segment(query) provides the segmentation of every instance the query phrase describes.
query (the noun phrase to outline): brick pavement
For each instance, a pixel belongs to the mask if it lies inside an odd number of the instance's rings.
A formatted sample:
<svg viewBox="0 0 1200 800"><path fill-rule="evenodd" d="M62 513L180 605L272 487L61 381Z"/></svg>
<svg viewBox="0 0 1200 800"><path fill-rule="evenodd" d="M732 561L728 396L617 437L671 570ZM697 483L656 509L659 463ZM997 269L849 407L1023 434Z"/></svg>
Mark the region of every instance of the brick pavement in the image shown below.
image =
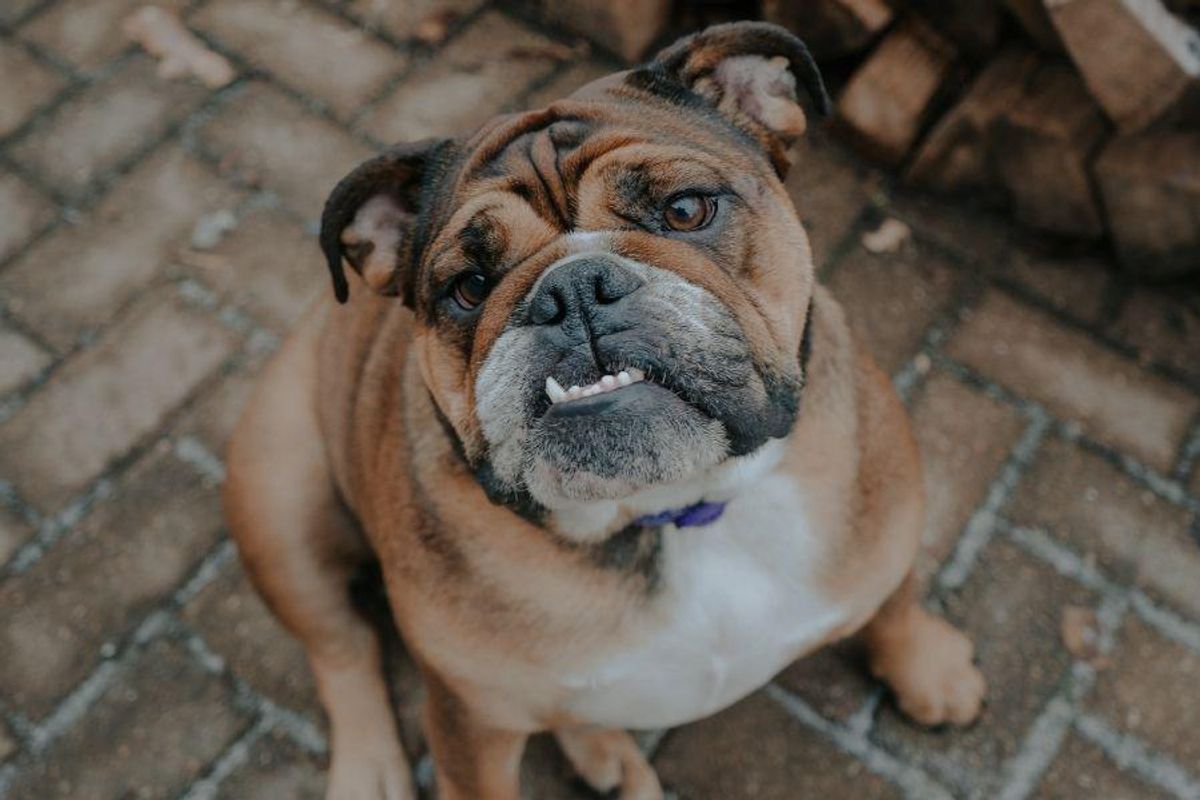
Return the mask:
<svg viewBox="0 0 1200 800"><path fill-rule="evenodd" d="M442 132L560 94L616 65L596 55L564 63L546 43L574 43L484 0L455 0L448 38L437 48L414 40L414 19L443 7L429 0L172 0L192 29L236 64L238 80L218 92L156 78L151 60L121 39L118 22L137 0L11 0L0 5L0 430L0 798L320 798L326 732L302 656L249 589L222 529L217 499L223 443L259 367L324 280L312 233L324 192L352 164L391 138ZM969 731L923 731L898 716L885 692L861 674L861 654L852 643L791 666L766 689L710 720L641 738L676 798L1200 797L1200 348L1200 292L1130 288L1108 264L1086 255L1056 258L1002 221L904 192L819 133L802 144L790 187L813 236L821 271L913 410L930 495L929 602L972 631L993 690L986 716ZM533 741L523 771L531 798L584 798L548 740ZM391 653L407 743L426 786L430 772L414 722L421 689L402 653ZM1094 610L1100 656L1074 655L1063 646L1059 623L1066 606ZM908 221L914 236L891 256L866 253L860 236L888 215ZM206 230L231 216L234 229L208 249L194 250Z"/></svg>

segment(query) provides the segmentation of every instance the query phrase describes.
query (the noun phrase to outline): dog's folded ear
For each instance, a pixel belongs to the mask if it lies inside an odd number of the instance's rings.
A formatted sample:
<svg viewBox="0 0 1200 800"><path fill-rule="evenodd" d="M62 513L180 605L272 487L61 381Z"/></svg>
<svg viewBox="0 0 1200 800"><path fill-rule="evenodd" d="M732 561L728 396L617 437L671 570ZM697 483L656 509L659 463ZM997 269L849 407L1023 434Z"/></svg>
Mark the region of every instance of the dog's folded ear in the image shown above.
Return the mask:
<svg viewBox="0 0 1200 800"><path fill-rule="evenodd" d="M410 274L414 266L414 239L424 191L440 164L444 163L453 142L448 139L432 139L398 146L359 165L336 185L327 199L322 215L319 242L327 262L337 300L343 304L349 297L349 287L343 265L343 258L360 274L366 284L382 294L401 297L411 307L413 288Z"/></svg>
<svg viewBox="0 0 1200 800"><path fill-rule="evenodd" d="M647 68L632 73L633 80L651 80L662 74L709 103L741 126L774 139L785 148L806 129L806 116L797 96L797 81L804 88L816 113L824 118L831 112L831 102L816 64L805 44L797 37L780 26L759 22L738 22L713 26L679 40L659 53Z"/></svg>

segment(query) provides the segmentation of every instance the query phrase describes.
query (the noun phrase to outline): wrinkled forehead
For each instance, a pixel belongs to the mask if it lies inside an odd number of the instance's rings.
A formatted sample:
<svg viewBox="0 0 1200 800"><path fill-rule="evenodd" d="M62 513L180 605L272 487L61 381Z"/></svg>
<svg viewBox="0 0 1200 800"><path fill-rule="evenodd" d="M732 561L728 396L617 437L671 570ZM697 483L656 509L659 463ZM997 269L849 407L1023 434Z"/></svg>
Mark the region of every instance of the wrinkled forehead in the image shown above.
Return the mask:
<svg viewBox="0 0 1200 800"><path fill-rule="evenodd" d="M770 170L770 165L753 140L711 106L675 84L659 86L638 78L641 72L620 72L589 83L568 97L542 108L494 118L467 141L464 150L469 154L458 174L454 192L461 200L500 186L529 201L548 193L551 200L564 201L590 167L620 149L629 169L646 166L648 160L654 167L674 167L687 160L743 171Z"/></svg>

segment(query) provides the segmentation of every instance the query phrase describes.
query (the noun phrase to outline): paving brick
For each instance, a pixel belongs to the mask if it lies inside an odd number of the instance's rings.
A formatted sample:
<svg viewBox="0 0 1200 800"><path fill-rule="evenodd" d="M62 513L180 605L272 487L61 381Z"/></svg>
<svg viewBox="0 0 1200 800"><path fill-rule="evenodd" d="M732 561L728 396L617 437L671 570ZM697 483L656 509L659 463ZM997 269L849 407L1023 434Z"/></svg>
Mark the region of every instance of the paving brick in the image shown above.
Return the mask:
<svg viewBox="0 0 1200 800"><path fill-rule="evenodd" d="M50 364L50 356L33 342L16 331L0 326L0 395L16 389L32 379Z"/></svg>
<svg viewBox="0 0 1200 800"><path fill-rule="evenodd" d="M532 109L541 107L568 96L578 89L590 82L617 71L616 67L597 60L586 60L573 63L540 88L531 93L522 103L523 107Z"/></svg>
<svg viewBox="0 0 1200 800"><path fill-rule="evenodd" d="M8 508L0 507L0 565L4 564L20 545L27 541L34 530L24 520Z"/></svg>
<svg viewBox="0 0 1200 800"><path fill-rule="evenodd" d="M1195 690L1200 677L1200 655L1163 637L1136 618L1129 618L1119 634L1113 666L1101 673L1087 707L1109 721L1113 727L1137 737L1170 756L1195 775L1200 761L1200 738L1195 735L1195 723L1200 717L1200 694Z"/></svg>
<svg viewBox="0 0 1200 800"><path fill-rule="evenodd" d="M1114 327L1113 333L1138 348L1140 360L1169 365L1200 385L1200 318L1200 293L1180 289L1169 293L1164 291L1136 290L1126 302Z"/></svg>
<svg viewBox="0 0 1200 800"><path fill-rule="evenodd" d="M233 565L189 603L183 613L184 619L205 641L211 649L223 657L233 670L254 688L284 706L319 717L320 710L312 677L302 647L283 628L265 606L238 566Z"/></svg>
<svg viewBox="0 0 1200 800"><path fill-rule="evenodd" d="M113 314L154 278L163 274L180 246L187 243L193 226L203 214L232 205L239 195L202 164L175 146L155 154L117 185L88 219L76 226L63 226L28 250L0 276L0 291L7 299L10 310L62 352L95 329L109 322Z"/></svg>
<svg viewBox="0 0 1200 800"><path fill-rule="evenodd" d="M662 780L687 800L728 800L732 798L754 798L758 800L791 800L797 797L818 797L891 798L900 796L895 788L840 751L822 737L791 718L782 707L760 691L717 716L672 731L662 745L655 761Z"/></svg>
<svg viewBox="0 0 1200 800"><path fill-rule="evenodd" d="M37 719L93 668L105 643L118 641L176 587L217 540L222 524L218 492L196 476L195 472L163 447L137 464L118 484L115 494L24 573L12 576L0 589L0 648L8 654L0 663L0 684L25 713Z"/></svg>
<svg viewBox="0 0 1200 800"><path fill-rule="evenodd" d="M257 363L233 369L192 403L175 428L176 435L195 436L213 453L219 456L223 455L229 438L252 391L256 385L261 364Z"/></svg>
<svg viewBox="0 0 1200 800"><path fill-rule="evenodd" d="M251 797L266 800L324 800L325 779L322 770L313 757L300 750L295 744L278 734L269 734L257 742L249 755L247 762L225 780L216 796L217 800L246 800Z"/></svg>
<svg viewBox="0 0 1200 800"><path fill-rule="evenodd" d="M218 0L202 9L192 20L193 24L211 34L254 66L266 70L285 83L324 101L340 115L348 115L377 94L389 78L406 67L407 57L338 17L302 3L280 3L275 0Z"/></svg>
<svg viewBox="0 0 1200 800"><path fill-rule="evenodd" d="M46 12L38 15L19 30L22 36L47 48L86 72L93 71L131 46L121 29L124 19L144 4L143 0L71 0L53 4ZM187 0L160 0L154 4L169 10L180 11L188 4Z"/></svg>
<svg viewBox="0 0 1200 800"><path fill-rule="evenodd" d="M236 338L212 319L180 303L172 286L141 302L105 333L95 348L81 354L62 367L40 391L0 427L0 473L12 480L22 495L46 511L53 510L99 475L111 463L156 430L169 414L232 350Z"/></svg>
<svg viewBox="0 0 1200 800"><path fill-rule="evenodd" d="M776 682L801 697L821 714L830 719L845 722L862 707L878 684L869 677L865 651L859 640L848 640L825 648L794 663L777 676Z"/></svg>
<svg viewBox="0 0 1200 800"><path fill-rule="evenodd" d="M976 271L992 274L1002 271L1011 263L1014 240L1019 238L1014 226L1001 218L958 204L952 204L926 196L906 193L896 198L887 210L910 224L918 238L926 238L953 253Z"/></svg>
<svg viewBox="0 0 1200 800"><path fill-rule="evenodd" d="M1190 514L1136 484L1104 459L1058 439L1046 442L1031 471L1021 478L1009 515L1017 523L1041 526L1091 562L1097 563L1119 581L1133 583L1200 619L1200 548L1188 533Z"/></svg>
<svg viewBox="0 0 1200 800"><path fill-rule="evenodd" d="M530 29L496 12L489 12L480 17L471 27L453 40L428 63L410 76L363 119L363 126L368 133L382 142L409 141L434 136L443 136L470 131L504 109L534 81L549 74L556 62L548 57L514 54L514 48L525 48L528 53L551 42Z"/></svg>
<svg viewBox="0 0 1200 800"><path fill-rule="evenodd" d="M1060 613L1065 605L1094 606L1096 599L1091 593L1002 541L991 544L980 557L979 564L965 586L947 598L947 616L970 634L976 645L978 661L990 685L986 708L981 719L966 729L930 730L904 719L891 703L883 708L873 734L883 745L918 763L973 796L994 796L1003 763L1017 752L1027 729L1058 687L1072 659L1060 640Z"/></svg>
<svg viewBox="0 0 1200 800"><path fill-rule="evenodd" d="M921 247L910 243L896 254L874 255L858 245L837 267L827 284L846 310L851 329L887 374L894 374L916 353L929 326L950 306L960 282L958 273L941 258Z"/></svg>
<svg viewBox="0 0 1200 800"><path fill-rule="evenodd" d="M1011 277L1034 296L1056 309L1079 320L1090 323L1097 322L1104 308L1106 290L1109 284L1111 269L1105 262L1092 258L1056 258L1018 250L1013 257Z"/></svg>
<svg viewBox="0 0 1200 800"><path fill-rule="evenodd" d="M249 724L244 715L233 708L229 689L202 671L181 645L161 640L151 644L135 666L111 685L85 720L56 742L46 759L35 763L32 769L20 777L11 794L12 800L110 800L117 798L161 798L177 796Z"/></svg>
<svg viewBox="0 0 1200 800"><path fill-rule="evenodd" d="M1129 800L1166 800L1172 796L1143 782L1128 770L1122 770L1105 756L1097 747L1071 733L1065 741L1058 757L1045 774L1034 796L1035 800Z"/></svg>
<svg viewBox="0 0 1200 800"><path fill-rule="evenodd" d="M5 75L5 80L0 83L0 136L8 135L22 124L34 110L47 104L66 84L66 80L59 74L35 59L19 46L9 41L2 41L0 45L0 74Z"/></svg>
<svg viewBox="0 0 1200 800"><path fill-rule="evenodd" d="M1087 433L1136 457L1162 471L1169 471L1186 430L1200 405L1200 399L1163 380L1139 370L1137 365L1098 345L1082 333L1063 327L1047 316L994 291L986 296L978 309L967 318L947 348L951 355L1022 395L1044 402L1058 417L1079 422Z"/></svg>
<svg viewBox="0 0 1200 800"><path fill-rule="evenodd" d="M252 84L231 101L216 118L201 129L200 136L205 145L222 156L245 179L260 182L280 193L283 200L307 219L318 219L326 197L338 180L373 153L335 125L306 111L298 103L264 84Z"/></svg>
<svg viewBox="0 0 1200 800"><path fill-rule="evenodd" d="M815 264L820 269L826 267L834 249L858 218L870 197L872 178L855 160L848 156L844 148L819 131L813 131L795 145L794 162L784 183L809 236Z"/></svg>
<svg viewBox="0 0 1200 800"><path fill-rule="evenodd" d="M147 56L138 56L123 63L115 73L71 99L37 124L11 148L12 155L69 198L79 198L106 172L121 164L197 106L207 92L199 85L180 81L164 81L155 75L154 61Z"/></svg>
<svg viewBox="0 0 1200 800"><path fill-rule="evenodd" d="M412 38L423 21L433 18L458 18L473 12L483 5L484 0L410 0L400 3L389 0L338 0L352 14L363 21L368 28L382 30L399 39Z"/></svg>
<svg viewBox="0 0 1200 800"><path fill-rule="evenodd" d="M926 494L927 523L921 565L923 572L930 573L950 555L973 512L985 499L989 488L1025 426L1023 419L1013 408L970 388L940 372L930 377L913 411L914 432L921 450Z"/></svg>
<svg viewBox="0 0 1200 800"><path fill-rule="evenodd" d="M51 202L22 179L11 173L0 172L0 206L6 210L0 217L0 263L14 253L34 235L54 219L56 213Z"/></svg>
<svg viewBox="0 0 1200 800"><path fill-rule="evenodd" d="M212 252L217 258L215 267L194 271L205 284L224 293L276 331L285 333L321 292L330 292L328 274L315 237L277 211L257 210L241 221Z"/></svg>

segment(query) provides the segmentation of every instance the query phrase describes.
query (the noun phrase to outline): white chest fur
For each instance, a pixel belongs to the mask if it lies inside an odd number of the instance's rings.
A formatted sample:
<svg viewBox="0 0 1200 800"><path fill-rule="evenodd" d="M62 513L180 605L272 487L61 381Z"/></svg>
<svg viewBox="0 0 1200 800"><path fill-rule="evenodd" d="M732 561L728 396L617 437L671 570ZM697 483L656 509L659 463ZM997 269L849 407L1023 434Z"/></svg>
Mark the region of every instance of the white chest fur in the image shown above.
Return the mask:
<svg viewBox="0 0 1200 800"><path fill-rule="evenodd" d="M814 580L822 554L821 539L806 520L804 496L788 475L770 472L730 503L721 519L706 527L665 530L661 585L652 602L634 621L634 641L580 673L565 678L570 712L585 720L611 727L652 728L674 725L713 713L753 691L849 617L851 611L838 607L820 593Z"/></svg>

